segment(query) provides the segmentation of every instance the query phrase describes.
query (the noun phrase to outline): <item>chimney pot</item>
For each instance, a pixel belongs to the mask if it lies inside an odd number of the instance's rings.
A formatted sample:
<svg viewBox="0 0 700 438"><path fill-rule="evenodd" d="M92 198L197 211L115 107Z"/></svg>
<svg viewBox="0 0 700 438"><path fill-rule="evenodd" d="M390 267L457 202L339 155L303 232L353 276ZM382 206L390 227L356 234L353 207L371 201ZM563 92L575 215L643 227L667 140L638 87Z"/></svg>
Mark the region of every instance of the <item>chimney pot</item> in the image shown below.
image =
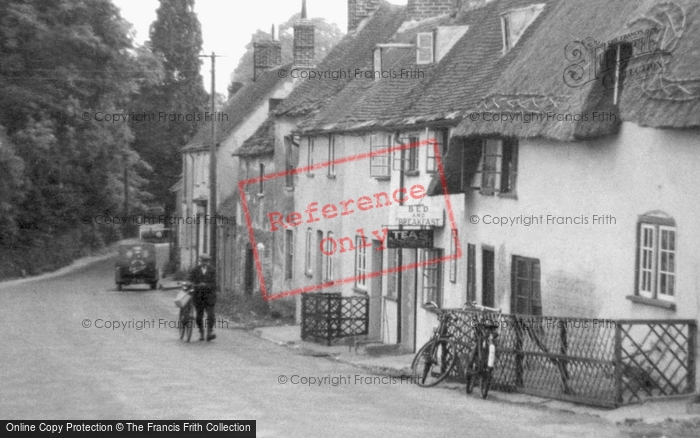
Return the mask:
<svg viewBox="0 0 700 438"><path fill-rule="evenodd" d="M355 32L362 21L380 8L381 0L348 0L348 33Z"/></svg>
<svg viewBox="0 0 700 438"><path fill-rule="evenodd" d="M461 0L408 0L407 9L408 19L418 21L446 14L452 14L458 11L461 6Z"/></svg>
<svg viewBox="0 0 700 438"><path fill-rule="evenodd" d="M254 81L258 79L263 72L272 68L280 66L282 63L282 46L280 41L270 40L272 41L262 41L254 43Z"/></svg>
<svg viewBox="0 0 700 438"><path fill-rule="evenodd" d="M294 63L293 68L311 68L315 67L315 26L307 20L306 5L306 0L302 0L302 20L298 23L294 25L294 40L293 45Z"/></svg>

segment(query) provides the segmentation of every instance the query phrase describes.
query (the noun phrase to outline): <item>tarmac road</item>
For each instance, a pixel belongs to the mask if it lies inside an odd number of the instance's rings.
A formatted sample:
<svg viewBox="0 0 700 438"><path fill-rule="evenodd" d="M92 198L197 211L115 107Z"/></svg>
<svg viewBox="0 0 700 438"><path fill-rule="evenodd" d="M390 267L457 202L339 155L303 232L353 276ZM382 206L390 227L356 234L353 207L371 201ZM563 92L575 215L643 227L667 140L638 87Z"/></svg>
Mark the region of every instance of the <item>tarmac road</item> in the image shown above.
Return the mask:
<svg viewBox="0 0 700 438"><path fill-rule="evenodd" d="M257 437L426 437L607 437L620 436L615 425L596 417L507 404L465 396L463 391L421 388L406 382L366 381L374 377L363 370L322 358L304 356L268 342L242 330L217 329L218 338L210 343L196 341L196 332L191 343L180 342L177 330L167 326L178 317L173 301L176 291L149 290L143 285L116 292L113 282L114 257L54 278L0 284L0 301L3 309L0 321L0 418L10 420L89 419L198 420L257 419ZM325 385L303 385L302 378L327 378ZM110 321L131 322L126 328L107 329ZM138 331L136 322L153 322Z"/></svg>

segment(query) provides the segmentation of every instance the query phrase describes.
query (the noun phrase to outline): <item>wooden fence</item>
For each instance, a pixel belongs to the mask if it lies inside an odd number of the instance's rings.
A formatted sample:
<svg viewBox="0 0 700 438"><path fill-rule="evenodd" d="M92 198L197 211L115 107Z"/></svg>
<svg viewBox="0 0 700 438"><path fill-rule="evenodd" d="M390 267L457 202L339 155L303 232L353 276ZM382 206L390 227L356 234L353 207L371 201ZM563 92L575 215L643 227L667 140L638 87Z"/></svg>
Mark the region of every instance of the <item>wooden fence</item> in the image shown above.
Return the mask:
<svg viewBox="0 0 700 438"><path fill-rule="evenodd" d="M301 337L303 341L309 338L316 341L324 341L330 346L333 341L344 337L366 335L369 327L369 297L344 297L339 293L313 293L302 295L302 306Z"/></svg>
<svg viewBox="0 0 700 438"><path fill-rule="evenodd" d="M493 385L495 389L520 392L599 406L612 407L638 402L648 398L692 393L695 389L695 372L697 324L695 320L605 320L504 314L499 316L500 333ZM449 331L452 335L468 344L473 340L472 330L475 313L470 311L452 310L455 317ZM457 367L455 378L460 379L461 367Z"/></svg>

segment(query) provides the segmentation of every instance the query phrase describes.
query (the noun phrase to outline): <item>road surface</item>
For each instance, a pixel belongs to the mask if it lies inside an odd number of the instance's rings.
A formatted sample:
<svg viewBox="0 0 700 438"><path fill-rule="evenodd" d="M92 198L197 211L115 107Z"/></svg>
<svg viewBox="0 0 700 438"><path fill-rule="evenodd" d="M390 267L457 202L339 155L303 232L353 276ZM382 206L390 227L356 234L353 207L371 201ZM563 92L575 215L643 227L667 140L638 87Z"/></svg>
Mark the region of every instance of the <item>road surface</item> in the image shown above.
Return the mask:
<svg viewBox="0 0 700 438"><path fill-rule="evenodd" d="M599 418L509 404L465 396L463 392L439 388L425 389L406 383L383 381L363 370L322 358L307 356L265 341L243 330L217 329L218 338L211 343L195 341L186 344L178 339L177 329L168 326L178 318L173 302L176 291L150 290L140 285L117 293L113 283L114 258L83 267L60 277L0 285L3 316L0 320L0 349L2 356L0 375L0 418L10 420L66 420L85 419L190 420L257 419L258 437L458 437L619 437L616 426ZM300 383L309 378L326 379L325 385L305 385ZM114 320L127 327L111 329Z"/></svg>

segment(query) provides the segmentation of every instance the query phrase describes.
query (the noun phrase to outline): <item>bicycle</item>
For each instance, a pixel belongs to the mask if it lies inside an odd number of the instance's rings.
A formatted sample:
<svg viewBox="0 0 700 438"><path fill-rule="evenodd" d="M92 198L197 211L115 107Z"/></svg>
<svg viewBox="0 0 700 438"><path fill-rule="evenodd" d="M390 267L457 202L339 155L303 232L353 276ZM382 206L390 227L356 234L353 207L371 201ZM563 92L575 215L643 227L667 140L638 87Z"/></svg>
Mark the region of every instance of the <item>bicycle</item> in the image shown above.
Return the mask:
<svg viewBox="0 0 700 438"><path fill-rule="evenodd" d="M480 392L483 399L487 397L490 387L495 364L496 348L496 340L499 335L497 331L500 324L486 317L486 312L491 312L500 316L502 310L478 305L475 303L469 306L480 311L473 323L474 335L474 344L467 363L466 372L466 393L471 394L477 379L480 379Z"/></svg>
<svg viewBox="0 0 700 438"><path fill-rule="evenodd" d="M420 348L413 360L411 365L412 375L418 385L422 387L432 387L443 381L450 373L455 366L458 358L457 344L462 345L463 343L454 339L448 331L449 324L454 317L451 313L440 310L434 302L428 302L425 307L433 308L439 312L438 317L439 323L430 340Z"/></svg>
<svg viewBox="0 0 700 438"><path fill-rule="evenodd" d="M178 324L180 339L190 342L195 321L195 310L192 301L192 295L194 288L192 284L188 282L182 282L182 291L190 298L184 297L187 301L180 309Z"/></svg>

